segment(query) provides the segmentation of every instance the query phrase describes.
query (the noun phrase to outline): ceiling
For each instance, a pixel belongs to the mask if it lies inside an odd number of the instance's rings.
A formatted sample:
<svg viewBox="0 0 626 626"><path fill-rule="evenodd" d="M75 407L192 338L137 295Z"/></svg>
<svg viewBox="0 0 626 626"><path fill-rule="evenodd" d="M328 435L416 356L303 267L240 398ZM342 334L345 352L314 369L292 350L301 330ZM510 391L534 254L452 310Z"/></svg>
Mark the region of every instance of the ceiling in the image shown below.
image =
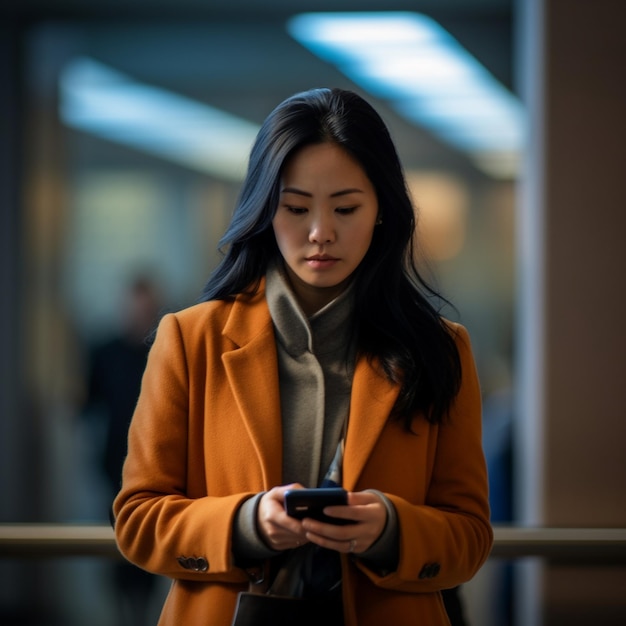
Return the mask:
<svg viewBox="0 0 626 626"><path fill-rule="evenodd" d="M0 17L11 19L31 32L29 53L53 65L56 56L87 55L144 81L225 109L259 124L278 102L294 92L316 86L340 86L360 90L336 69L315 57L291 38L284 29L287 18L297 13L309 11L352 11L409 10L424 13L437 20L500 81L512 91L514 84L513 34L514 0L316 0L37 0L4 0L0 5ZM426 131L403 120L382 102L369 97L388 122L403 160L418 167L444 167L476 173L466 157L440 142Z"/></svg>

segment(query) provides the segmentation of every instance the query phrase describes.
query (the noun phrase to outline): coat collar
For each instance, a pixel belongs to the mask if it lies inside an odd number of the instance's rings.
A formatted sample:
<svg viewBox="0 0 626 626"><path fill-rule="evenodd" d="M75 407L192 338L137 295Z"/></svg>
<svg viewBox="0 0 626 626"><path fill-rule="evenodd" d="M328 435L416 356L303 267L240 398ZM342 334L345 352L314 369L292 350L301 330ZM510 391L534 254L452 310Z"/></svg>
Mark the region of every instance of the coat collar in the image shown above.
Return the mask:
<svg viewBox="0 0 626 626"><path fill-rule="evenodd" d="M267 331L272 331L272 322L265 296L265 278L263 277L256 292L252 294L240 294L236 297L222 333L238 346L243 347L260 335L264 336Z"/></svg>

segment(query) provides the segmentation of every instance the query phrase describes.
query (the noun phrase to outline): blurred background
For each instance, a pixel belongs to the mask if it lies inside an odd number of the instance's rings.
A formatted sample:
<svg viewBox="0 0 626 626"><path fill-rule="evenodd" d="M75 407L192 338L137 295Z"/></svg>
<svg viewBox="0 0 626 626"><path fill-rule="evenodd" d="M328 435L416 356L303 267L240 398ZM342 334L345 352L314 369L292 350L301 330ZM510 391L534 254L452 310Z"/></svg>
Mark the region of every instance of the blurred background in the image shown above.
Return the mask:
<svg viewBox="0 0 626 626"><path fill-rule="evenodd" d="M619 0L404 0L292 0L3 0L0 10L0 352L0 522L107 522L125 431L145 357L143 338L159 314L194 303L218 257L216 248L236 201L249 147L262 120L285 97L310 87L335 86L353 89L368 99L387 121L404 165L438 286L457 308L446 312L470 329L484 394L484 439L489 469L494 524L597 528L626 526L626 384L624 316L626 127L624 4ZM167 582L140 577L103 559L58 559L0 560L0 623L54 625L154 624ZM624 624L626 577L624 567L490 559L478 576L460 590L470 625Z"/></svg>

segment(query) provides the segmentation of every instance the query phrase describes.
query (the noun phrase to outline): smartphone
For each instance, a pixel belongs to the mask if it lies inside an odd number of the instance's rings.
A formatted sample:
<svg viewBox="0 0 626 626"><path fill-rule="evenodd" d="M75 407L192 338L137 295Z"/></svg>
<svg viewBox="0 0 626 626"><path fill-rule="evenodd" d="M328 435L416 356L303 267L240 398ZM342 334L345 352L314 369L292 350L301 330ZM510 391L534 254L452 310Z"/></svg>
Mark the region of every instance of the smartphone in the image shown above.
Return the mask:
<svg viewBox="0 0 626 626"><path fill-rule="evenodd" d="M326 516L323 512L323 509L328 506L341 505L347 505L347 491L342 488L310 488L308 489L295 489L286 491L284 501L287 514L298 519L310 518L327 523L339 525L351 524L355 521Z"/></svg>

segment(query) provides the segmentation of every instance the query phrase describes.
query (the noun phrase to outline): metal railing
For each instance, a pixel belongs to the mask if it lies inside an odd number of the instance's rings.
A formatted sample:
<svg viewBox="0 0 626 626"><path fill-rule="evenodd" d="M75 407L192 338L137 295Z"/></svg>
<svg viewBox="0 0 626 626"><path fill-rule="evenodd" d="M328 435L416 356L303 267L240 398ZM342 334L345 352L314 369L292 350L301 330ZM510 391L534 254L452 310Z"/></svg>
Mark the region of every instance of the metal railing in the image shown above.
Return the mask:
<svg viewBox="0 0 626 626"><path fill-rule="evenodd" d="M494 543L490 557L495 558L513 559L534 557L585 564L611 564L626 565L626 528L541 528L502 526L494 526ZM0 524L0 558L58 557L81 556L120 558L111 527L103 524Z"/></svg>

